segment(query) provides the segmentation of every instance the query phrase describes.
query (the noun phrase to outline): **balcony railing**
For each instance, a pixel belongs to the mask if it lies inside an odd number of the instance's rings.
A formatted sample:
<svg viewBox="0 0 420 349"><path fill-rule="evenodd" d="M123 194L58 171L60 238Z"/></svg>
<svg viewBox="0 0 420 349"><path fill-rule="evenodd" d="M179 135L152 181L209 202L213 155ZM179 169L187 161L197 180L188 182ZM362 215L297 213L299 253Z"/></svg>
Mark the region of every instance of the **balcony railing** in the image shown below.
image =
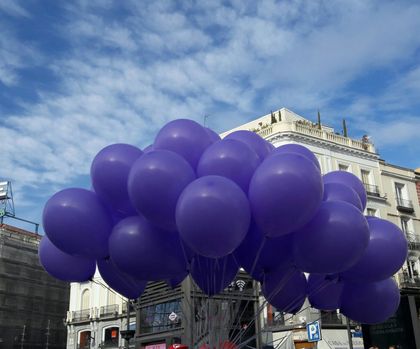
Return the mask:
<svg viewBox="0 0 420 349"><path fill-rule="evenodd" d="M400 288L411 288L420 289L420 277L417 275L410 276L407 272L401 272L397 274L397 278L400 285Z"/></svg>
<svg viewBox="0 0 420 349"><path fill-rule="evenodd" d="M411 250L416 250L420 251L420 236L414 233L414 232L407 231L403 233L405 233L408 243L408 248Z"/></svg>
<svg viewBox="0 0 420 349"><path fill-rule="evenodd" d="M117 304L112 304L114 305L102 306L100 308L100 317L105 317L114 316L118 315L119 307L119 305Z"/></svg>
<svg viewBox="0 0 420 349"><path fill-rule="evenodd" d="M380 197L380 193L379 188L377 185L367 184L369 183L363 183L364 186L366 191L367 195L378 197Z"/></svg>
<svg viewBox="0 0 420 349"><path fill-rule="evenodd" d="M322 129L321 130L316 127L297 122L281 122L270 125L261 126L260 128L252 130L257 133L264 138L268 138L277 133L286 132L295 132L322 139L338 144L374 153L375 151L373 144L361 141L362 140L356 140L336 134L332 132Z"/></svg>
<svg viewBox="0 0 420 349"><path fill-rule="evenodd" d="M89 321L90 317L90 309L83 309L85 310L74 311L72 316L72 320L75 321Z"/></svg>
<svg viewBox="0 0 420 349"><path fill-rule="evenodd" d="M414 209L412 201L408 199L403 199L398 197L396 198L397 208L398 210L406 212L414 212Z"/></svg>

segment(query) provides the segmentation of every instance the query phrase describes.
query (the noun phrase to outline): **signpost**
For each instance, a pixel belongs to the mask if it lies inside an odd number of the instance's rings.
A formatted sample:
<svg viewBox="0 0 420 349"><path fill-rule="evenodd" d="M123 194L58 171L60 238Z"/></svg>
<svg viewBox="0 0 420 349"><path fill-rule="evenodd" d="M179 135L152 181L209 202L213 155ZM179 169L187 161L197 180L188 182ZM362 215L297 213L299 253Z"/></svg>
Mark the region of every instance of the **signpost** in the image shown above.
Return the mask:
<svg viewBox="0 0 420 349"><path fill-rule="evenodd" d="M306 327L307 328L308 342L317 342L321 340L322 339L320 323L319 321L313 321L315 322L308 323Z"/></svg>
<svg viewBox="0 0 420 349"><path fill-rule="evenodd" d="M174 321L176 320L178 316L177 315L175 312L173 312L169 314L169 320L173 322Z"/></svg>

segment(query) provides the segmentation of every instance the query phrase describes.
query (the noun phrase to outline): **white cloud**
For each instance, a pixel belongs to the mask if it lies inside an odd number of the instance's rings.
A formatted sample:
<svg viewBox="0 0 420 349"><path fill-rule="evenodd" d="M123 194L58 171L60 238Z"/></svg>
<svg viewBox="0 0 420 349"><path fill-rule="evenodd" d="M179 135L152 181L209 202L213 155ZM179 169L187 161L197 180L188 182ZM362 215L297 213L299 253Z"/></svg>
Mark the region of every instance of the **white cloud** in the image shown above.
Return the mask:
<svg viewBox="0 0 420 349"><path fill-rule="evenodd" d="M8 14L9 15L19 17L30 17L30 15L25 8L21 6L17 0L4 0L0 1L0 11L2 11Z"/></svg>
<svg viewBox="0 0 420 349"><path fill-rule="evenodd" d="M5 116L6 122L0 127L0 135L6 144L2 175L15 179L19 193L27 186L50 189L43 195L50 195L52 189L69 185L89 171L90 162L97 151L109 143L124 142L144 146L152 141L156 132L166 121L179 117L190 117L202 122L204 114L210 115L209 125L222 131L284 105L298 111L312 111L318 108L334 110L330 102L339 97L346 99L345 108L336 113L354 113L353 121L359 130L375 111L375 99L371 96L358 96L347 91L347 85L370 69L391 69L394 65L412 58L420 43L420 39L416 33L420 31L420 8L415 5L406 6L394 3L355 1L290 1L234 2L228 3L182 3L183 8L174 8L173 2L125 2L122 17L113 17L115 2L81 1L66 5L66 21L53 29L69 45L65 55L47 57L48 52L39 53L33 48L28 49L13 35L0 35L0 44L9 49L0 54L0 80L7 85L20 85L18 70L34 61L27 59L33 55L53 72L60 81L58 91L36 90L41 99L35 104L21 103L22 113ZM381 93L382 104L397 107L398 98L392 98L396 88L410 100L416 98L420 79L418 69L413 69L409 74L395 81L395 88ZM370 120L384 147L393 142L387 133L387 127L392 126L410 139L414 136L405 122L383 124Z"/></svg>

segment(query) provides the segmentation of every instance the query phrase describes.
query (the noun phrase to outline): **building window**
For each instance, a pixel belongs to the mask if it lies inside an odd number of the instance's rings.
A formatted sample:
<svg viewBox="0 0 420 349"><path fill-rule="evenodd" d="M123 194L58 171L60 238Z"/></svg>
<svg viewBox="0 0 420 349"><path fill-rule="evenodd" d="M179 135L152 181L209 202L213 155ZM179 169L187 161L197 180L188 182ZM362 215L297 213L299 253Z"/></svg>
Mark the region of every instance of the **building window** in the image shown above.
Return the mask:
<svg viewBox="0 0 420 349"><path fill-rule="evenodd" d="M81 310L89 309L90 307L90 293L89 289L85 289L82 294L81 301Z"/></svg>
<svg viewBox="0 0 420 349"><path fill-rule="evenodd" d="M400 183L395 183L395 187L396 197L398 201L401 200L405 199L405 185Z"/></svg>
<svg viewBox="0 0 420 349"><path fill-rule="evenodd" d="M140 333L150 333L164 331L181 327L181 304L179 299L171 301L145 307L140 310ZM177 316L174 320L170 320L169 315L174 312Z"/></svg>
<svg viewBox="0 0 420 349"><path fill-rule="evenodd" d="M365 170L361 170L361 174L362 182L365 184L371 184L370 177L370 171Z"/></svg>
<svg viewBox="0 0 420 349"><path fill-rule="evenodd" d="M116 304L116 299L115 292L111 290L108 290L107 304L109 305L113 305Z"/></svg>
<svg viewBox="0 0 420 349"><path fill-rule="evenodd" d="M103 344L106 346L118 346L119 336L119 328L117 327L109 327L111 328L106 328L104 332L104 340Z"/></svg>
<svg viewBox="0 0 420 349"><path fill-rule="evenodd" d="M339 171L345 171L349 172L349 167L348 165L339 163L338 166Z"/></svg>
<svg viewBox="0 0 420 349"><path fill-rule="evenodd" d="M91 343L90 343L92 338L91 335L91 331L84 331L79 333L79 348L82 349L87 349L91 347Z"/></svg>
<svg viewBox="0 0 420 349"><path fill-rule="evenodd" d="M412 233L412 228L411 230L412 223L410 218L409 217L401 216L400 221L401 219L401 226L402 230L406 235Z"/></svg>
<svg viewBox="0 0 420 349"><path fill-rule="evenodd" d="M372 216L376 217L377 210L373 208L367 208L367 216Z"/></svg>

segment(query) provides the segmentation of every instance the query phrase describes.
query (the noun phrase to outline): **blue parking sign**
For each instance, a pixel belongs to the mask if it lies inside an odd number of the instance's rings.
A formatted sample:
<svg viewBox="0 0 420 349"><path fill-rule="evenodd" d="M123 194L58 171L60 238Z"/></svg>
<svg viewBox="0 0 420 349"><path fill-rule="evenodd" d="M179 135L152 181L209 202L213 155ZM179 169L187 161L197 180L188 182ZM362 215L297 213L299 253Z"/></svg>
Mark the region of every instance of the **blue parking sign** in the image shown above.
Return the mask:
<svg viewBox="0 0 420 349"><path fill-rule="evenodd" d="M320 341L322 338L321 334L321 330L319 321L315 321L306 325L307 328L308 342L313 342Z"/></svg>

